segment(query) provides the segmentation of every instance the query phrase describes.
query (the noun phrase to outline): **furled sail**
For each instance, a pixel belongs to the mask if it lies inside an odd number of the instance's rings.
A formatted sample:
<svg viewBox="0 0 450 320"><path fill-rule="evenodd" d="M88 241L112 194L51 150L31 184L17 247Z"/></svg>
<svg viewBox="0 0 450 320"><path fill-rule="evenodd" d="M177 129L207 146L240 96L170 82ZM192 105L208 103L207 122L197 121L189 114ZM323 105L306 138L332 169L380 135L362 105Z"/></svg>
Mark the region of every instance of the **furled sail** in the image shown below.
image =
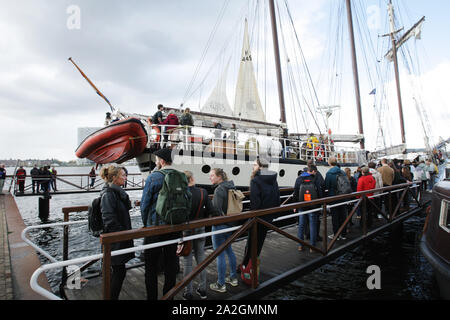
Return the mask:
<svg viewBox="0 0 450 320"><path fill-rule="evenodd" d="M218 81L215 88L211 94L207 101L200 110L201 112L226 116L232 116L233 114L232 110L228 101L226 94L226 79L227 75L228 65L227 65L226 69Z"/></svg>
<svg viewBox="0 0 450 320"><path fill-rule="evenodd" d="M248 25L246 19L245 24L245 28L244 39L238 78L235 95L234 114L235 117L244 118L259 121L266 121L265 115L263 111L258 93L256 80L255 76L250 48L248 33Z"/></svg>

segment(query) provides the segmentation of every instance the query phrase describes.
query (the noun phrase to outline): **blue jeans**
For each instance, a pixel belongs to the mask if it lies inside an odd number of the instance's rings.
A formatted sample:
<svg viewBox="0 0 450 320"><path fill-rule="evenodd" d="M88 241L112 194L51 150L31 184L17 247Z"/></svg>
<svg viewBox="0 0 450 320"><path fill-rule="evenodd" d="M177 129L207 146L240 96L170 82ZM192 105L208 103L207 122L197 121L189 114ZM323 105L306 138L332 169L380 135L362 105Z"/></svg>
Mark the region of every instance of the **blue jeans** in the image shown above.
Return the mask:
<svg viewBox="0 0 450 320"><path fill-rule="evenodd" d="M317 236L318 219L319 217L317 213L307 213L309 214L304 214L299 216L298 238L301 240L304 240L305 229L306 219L309 218L310 238L310 242L312 246L316 246ZM303 247L301 244L299 245Z"/></svg>
<svg viewBox="0 0 450 320"><path fill-rule="evenodd" d="M194 255L198 266L205 258L205 238L198 238L200 239L191 240L193 245L191 253L187 256L183 257L184 263L184 269L183 276L185 277L192 272L193 268L193 257ZM200 274L199 288L206 293L206 268ZM192 295L192 280L185 288L185 292ZM195 234L200 234L205 232L205 228L201 228L195 229ZM185 236L191 235L191 232L186 232Z"/></svg>
<svg viewBox="0 0 450 320"><path fill-rule="evenodd" d="M236 269L236 257L230 244L217 258L218 279L217 283L221 286L225 284L226 262L225 253L228 257L230 270L230 278L237 278ZM226 233L218 234L212 236L212 242L214 250L220 247L232 234L230 231ZM226 229L230 227L226 225L218 225L216 226L212 226L212 231L216 231Z"/></svg>

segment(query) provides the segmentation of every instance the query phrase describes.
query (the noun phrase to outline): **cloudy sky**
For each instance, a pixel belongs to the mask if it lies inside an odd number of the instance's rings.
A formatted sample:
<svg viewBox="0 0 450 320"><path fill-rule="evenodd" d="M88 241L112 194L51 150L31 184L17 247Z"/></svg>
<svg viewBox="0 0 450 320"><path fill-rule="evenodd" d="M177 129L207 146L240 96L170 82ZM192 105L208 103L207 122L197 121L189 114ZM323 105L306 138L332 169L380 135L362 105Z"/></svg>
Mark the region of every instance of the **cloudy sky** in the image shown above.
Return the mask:
<svg viewBox="0 0 450 320"><path fill-rule="evenodd" d="M237 20L246 15L251 16L253 0L247 5L243 0L191 0L141 1L95 0L22 0L12 1L0 0L0 108L2 119L0 129L1 144L0 159L19 158L56 158L62 160L75 159L74 152L77 146L77 127L102 126L105 113L109 108L67 60L70 56L114 105L125 111L148 114L154 114L157 104L162 103L167 106L178 106L182 101L212 30L225 3L226 9L214 39L214 45L222 46ZM425 3L419 0L398 1L400 6L409 6L405 16L406 29L423 15L427 17L420 46L423 52L421 70L422 98L435 136L448 137L449 104L446 95L450 88L450 44L446 39L450 24L447 14L450 8L448 1L435 0ZM311 1L290 1L293 18L315 82L320 81L314 68L320 65L327 47L327 19L331 0ZM369 117L366 131L371 144L375 144L376 129L368 94L370 86L362 80L363 101ZM347 111L340 111L340 129L347 129L350 133L356 131L355 121L348 121ZM380 14L385 15L385 1L357 1L363 9L380 7ZM407 125L407 132L413 141L422 139L412 135L420 130L412 119ZM411 119L416 113L410 100L406 99L406 118ZM354 108L354 101L343 94L342 102L350 109ZM370 26L380 34L387 31L383 23L375 24ZM279 117L277 108L268 112L268 118L275 121ZM206 62L212 62L217 54L212 46ZM186 101L195 108L199 101ZM213 88L204 88L203 98ZM321 98L324 104L333 103L325 97ZM371 19L375 16L372 11L367 11ZM205 62L203 71L209 69ZM405 87L405 95L411 90Z"/></svg>

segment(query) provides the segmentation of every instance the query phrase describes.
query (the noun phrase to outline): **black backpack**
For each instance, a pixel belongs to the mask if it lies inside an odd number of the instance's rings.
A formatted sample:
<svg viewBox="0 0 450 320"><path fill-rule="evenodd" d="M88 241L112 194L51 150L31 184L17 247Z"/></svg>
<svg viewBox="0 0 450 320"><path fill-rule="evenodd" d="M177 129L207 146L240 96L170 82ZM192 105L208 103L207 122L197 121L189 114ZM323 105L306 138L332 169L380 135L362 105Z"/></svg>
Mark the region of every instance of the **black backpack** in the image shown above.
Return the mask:
<svg viewBox="0 0 450 320"><path fill-rule="evenodd" d="M93 236L98 237L99 237L103 230L103 223L101 209L101 197L98 197L93 200L91 204L88 208L88 222L89 230L92 234Z"/></svg>
<svg viewBox="0 0 450 320"><path fill-rule="evenodd" d="M353 192L350 181L346 174L339 173L336 178L336 186L337 184L336 191L336 195L347 194L349 194Z"/></svg>
<svg viewBox="0 0 450 320"><path fill-rule="evenodd" d="M317 189L315 183L315 176L311 176L307 177L304 177L299 189L299 201L302 202L311 201L319 198Z"/></svg>

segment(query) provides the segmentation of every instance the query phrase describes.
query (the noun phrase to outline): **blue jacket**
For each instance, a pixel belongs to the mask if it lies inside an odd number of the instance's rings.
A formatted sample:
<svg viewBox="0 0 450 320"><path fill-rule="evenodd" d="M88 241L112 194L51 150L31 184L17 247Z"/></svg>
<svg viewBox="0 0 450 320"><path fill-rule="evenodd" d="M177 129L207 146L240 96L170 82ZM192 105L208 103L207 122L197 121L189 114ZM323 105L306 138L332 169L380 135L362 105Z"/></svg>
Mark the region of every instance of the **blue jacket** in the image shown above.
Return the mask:
<svg viewBox="0 0 450 320"><path fill-rule="evenodd" d="M142 220L145 227L165 224L161 219L157 219L156 208L156 204L159 192L163 186L164 176L161 172L155 171L148 176L146 180L145 185L142 196L140 207Z"/></svg>
<svg viewBox="0 0 450 320"><path fill-rule="evenodd" d="M332 168L326 173L325 182L325 188L327 191L327 196L331 197L336 195L337 183L337 176L339 173L345 175L345 173L338 167L336 166Z"/></svg>

